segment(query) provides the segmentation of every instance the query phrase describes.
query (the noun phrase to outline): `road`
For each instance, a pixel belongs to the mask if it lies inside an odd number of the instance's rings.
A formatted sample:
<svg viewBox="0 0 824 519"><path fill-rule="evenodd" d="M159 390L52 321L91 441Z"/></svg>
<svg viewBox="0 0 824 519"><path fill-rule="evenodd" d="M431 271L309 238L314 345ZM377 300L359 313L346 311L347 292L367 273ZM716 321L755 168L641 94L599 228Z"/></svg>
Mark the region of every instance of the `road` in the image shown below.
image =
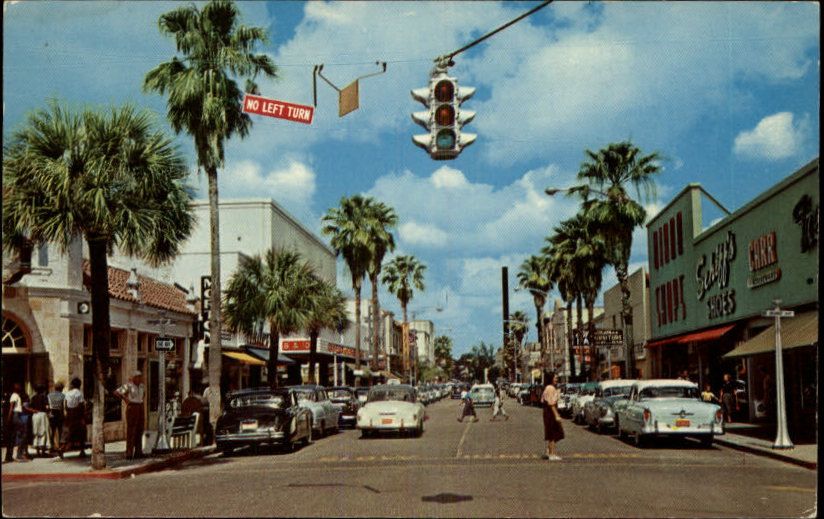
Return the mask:
<svg viewBox="0 0 824 519"><path fill-rule="evenodd" d="M816 472L717 446L707 449L690 440L659 443L641 450L610 435L601 435L564 420L566 439L558 445L562 461L539 460L543 447L540 409L524 407L509 399L506 404L511 420L490 423L488 410L479 410L480 422L456 422L456 403L447 399L429 406L425 432L422 437L361 439L358 431L348 430L320 439L294 453L239 453L229 457L214 455L170 470L117 481L10 483L2 485L3 509L6 516L237 516L318 516L583 517L808 516L815 512Z"/></svg>

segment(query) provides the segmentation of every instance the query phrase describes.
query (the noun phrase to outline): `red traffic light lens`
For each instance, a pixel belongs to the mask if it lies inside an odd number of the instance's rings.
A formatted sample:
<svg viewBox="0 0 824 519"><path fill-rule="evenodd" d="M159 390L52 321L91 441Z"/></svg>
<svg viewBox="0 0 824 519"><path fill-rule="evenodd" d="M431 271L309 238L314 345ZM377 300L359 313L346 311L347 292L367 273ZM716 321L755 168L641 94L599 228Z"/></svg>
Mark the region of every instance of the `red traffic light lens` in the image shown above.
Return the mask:
<svg viewBox="0 0 824 519"><path fill-rule="evenodd" d="M450 126L454 124L455 120L455 112L454 108L450 105L444 104L446 105L440 105L436 110L435 114L435 118L437 125L442 126Z"/></svg>
<svg viewBox="0 0 824 519"><path fill-rule="evenodd" d="M440 102L452 102L454 97L454 86L452 82L448 80L440 80L435 86L434 95L436 100Z"/></svg>
<svg viewBox="0 0 824 519"><path fill-rule="evenodd" d="M456 140L455 132L449 129L445 129L438 132L436 136L436 147L441 150L451 150L455 148Z"/></svg>

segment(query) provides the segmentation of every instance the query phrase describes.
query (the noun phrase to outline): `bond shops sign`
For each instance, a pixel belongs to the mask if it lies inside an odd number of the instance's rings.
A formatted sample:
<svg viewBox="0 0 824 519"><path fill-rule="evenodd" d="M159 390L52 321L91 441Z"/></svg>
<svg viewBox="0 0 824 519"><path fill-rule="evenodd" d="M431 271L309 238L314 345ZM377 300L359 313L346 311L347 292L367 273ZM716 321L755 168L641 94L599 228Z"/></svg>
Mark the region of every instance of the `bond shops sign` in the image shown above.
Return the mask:
<svg viewBox="0 0 824 519"><path fill-rule="evenodd" d="M708 318L711 319L732 314L735 310L735 289L729 289L731 263L736 258L736 247L735 234L728 230L725 240L717 243L712 252L708 263L706 255L701 255L697 262L696 270L697 296L699 301L703 300L708 291L717 284L721 290L718 294L712 296L707 299L707 308Z"/></svg>

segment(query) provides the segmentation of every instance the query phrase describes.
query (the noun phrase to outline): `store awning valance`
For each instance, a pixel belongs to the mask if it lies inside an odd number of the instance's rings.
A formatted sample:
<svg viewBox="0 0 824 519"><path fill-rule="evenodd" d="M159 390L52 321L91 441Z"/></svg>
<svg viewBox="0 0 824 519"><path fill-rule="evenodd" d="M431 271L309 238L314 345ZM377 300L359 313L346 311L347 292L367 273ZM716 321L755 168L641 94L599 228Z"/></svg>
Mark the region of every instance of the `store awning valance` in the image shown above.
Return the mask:
<svg viewBox="0 0 824 519"><path fill-rule="evenodd" d="M226 351L222 352L224 356L237 360L246 364L255 365L265 365L265 362L252 356L242 352L230 351Z"/></svg>
<svg viewBox="0 0 824 519"><path fill-rule="evenodd" d="M806 312L791 318L783 318L781 324L781 334L782 350L818 344L818 312ZM731 351L724 355L725 358L747 356L775 351L775 326L773 325L753 338L741 344Z"/></svg>
<svg viewBox="0 0 824 519"><path fill-rule="evenodd" d="M264 365L268 362L269 358L269 350L265 348L261 348L248 346L245 346L245 351L250 355L260 360ZM278 353L277 361L276 361L278 365L285 365L296 364L293 360Z"/></svg>
<svg viewBox="0 0 824 519"><path fill-rule="evenodd" d="M732 324L701 331L668 338L650 342L645 347L652 348L669 344L686 344L694 342L703 342L718 339L731 330L736 325Z"/></svg>

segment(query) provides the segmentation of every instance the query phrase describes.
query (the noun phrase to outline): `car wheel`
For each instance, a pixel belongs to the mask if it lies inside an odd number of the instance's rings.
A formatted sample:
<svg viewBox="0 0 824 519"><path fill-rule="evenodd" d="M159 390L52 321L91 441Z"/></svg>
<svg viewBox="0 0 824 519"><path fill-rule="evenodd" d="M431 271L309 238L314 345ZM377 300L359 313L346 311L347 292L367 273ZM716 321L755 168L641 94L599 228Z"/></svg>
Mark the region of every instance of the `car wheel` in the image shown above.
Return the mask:
<svg viewBox="0 0 824 519"><path fill-rule="evenodd" d="M712 434L707 435L703 436L700 439L701 446L705 448L711 448L712 446L713 440L714 438Z"/></svg>

